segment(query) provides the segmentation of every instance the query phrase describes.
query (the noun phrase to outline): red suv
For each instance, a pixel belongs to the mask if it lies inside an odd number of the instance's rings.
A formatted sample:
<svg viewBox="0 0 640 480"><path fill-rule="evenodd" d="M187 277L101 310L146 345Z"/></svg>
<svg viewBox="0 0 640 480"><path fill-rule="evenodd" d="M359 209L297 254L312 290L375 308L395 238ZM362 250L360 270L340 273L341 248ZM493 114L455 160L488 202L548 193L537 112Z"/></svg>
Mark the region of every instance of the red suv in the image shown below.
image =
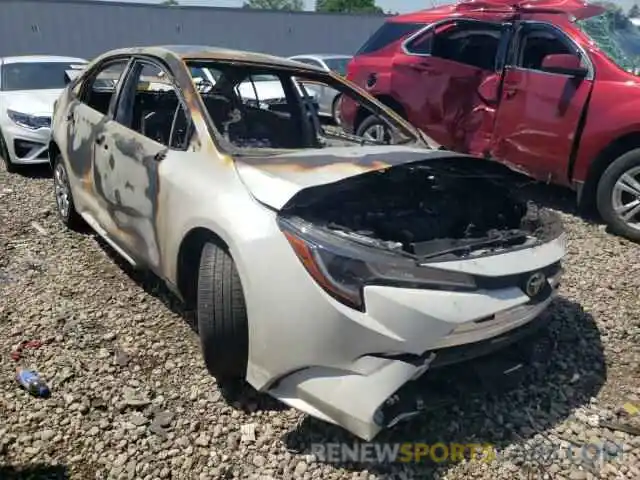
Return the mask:
<svg viewBox="0 0 640 480"><path fill-rule="evenodd" d="M539 180L567 186L577 190L580 205L595 205L613 231L640 242L640 32L621 10L573 0L488 1L468 1L411 14L392 17L364 44L349 65L347 78L364 88L446 148L473 155L492 158ZM341 120L346 132L385 142L386 126L346 100L341 104Z"/></svg>

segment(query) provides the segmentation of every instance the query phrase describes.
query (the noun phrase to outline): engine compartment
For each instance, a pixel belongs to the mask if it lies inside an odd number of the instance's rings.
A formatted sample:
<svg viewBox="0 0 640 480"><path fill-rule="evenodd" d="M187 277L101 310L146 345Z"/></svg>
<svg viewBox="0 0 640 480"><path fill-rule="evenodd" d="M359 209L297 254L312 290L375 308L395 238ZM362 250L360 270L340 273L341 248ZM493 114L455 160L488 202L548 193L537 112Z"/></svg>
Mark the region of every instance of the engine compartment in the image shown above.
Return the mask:
<svg viewBox="0 0 640 480"><path fill-rule="evenodd" d="M459 256L483 249L505 248L533 242L551 240L561 233L562 227L559 217L551 211L521 197L512 172L501 165L486 160L471 158L446 158L399 166L347 179L337 183L315 188L298 196L282 213L299 217L317 226L354 241L423 258L448 253Z"/></svg>

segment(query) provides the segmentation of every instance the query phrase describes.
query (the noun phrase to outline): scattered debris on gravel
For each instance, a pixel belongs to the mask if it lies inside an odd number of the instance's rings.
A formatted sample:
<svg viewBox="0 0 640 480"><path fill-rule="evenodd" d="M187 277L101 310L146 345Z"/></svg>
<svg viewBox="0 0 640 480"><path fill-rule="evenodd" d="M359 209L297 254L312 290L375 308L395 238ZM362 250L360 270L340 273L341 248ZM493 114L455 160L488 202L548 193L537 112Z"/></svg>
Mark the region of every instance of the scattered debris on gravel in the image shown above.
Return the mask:
<svg viewBox="0 0 640 480"><path fill-rule="evenodd" d="M352 445L357 441L342 429L310 418L247 389L243 395L220 389L204 368L192 318L153 276L134 272L92 233L67 232L56 217L51 179L47 170L38 168L12 175L0 170L0 432L0 478L25 478L31 474L87 479L123 478L128 479L384 479L469 478L640 479L640 269L639 246L605 232L603 227L575 216L571 193L543 187L531 188L539 201L560 212L570 237L561 298L553 305L554 323L535 339L534 345L547 345L526 370L526 379L510 390L471 386L462 374L449 374L449 383L432 390L453 395L455 401L379 435L373 443L396 442L493 444L500 454L493 461L424 461L418 464L326 463L312 454L313 443L342 441ZM33 370L44 378L52 391L49 399L37 398L21 389L15 380L16 365ZM590 461L588 455L566 455L587 445L609 454L608 461ZM40 347L22 349L16 361L10 354L30 340Z"/></svg>

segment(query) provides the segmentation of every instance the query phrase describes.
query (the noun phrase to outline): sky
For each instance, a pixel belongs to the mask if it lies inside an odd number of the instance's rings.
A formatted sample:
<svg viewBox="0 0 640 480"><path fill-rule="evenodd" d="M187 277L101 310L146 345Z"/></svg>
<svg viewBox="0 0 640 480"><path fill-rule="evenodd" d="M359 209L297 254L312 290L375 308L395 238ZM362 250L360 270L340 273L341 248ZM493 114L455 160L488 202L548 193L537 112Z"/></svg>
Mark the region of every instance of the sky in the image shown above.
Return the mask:
<svg viewBox="0 0 640 480"><path fill-rule="evenodd" d="M402 13L410 12L422 9L428 8L434 5L453 3L449 0L376 0L377 5L387 11L392 11ZM181 5L213 6L232 7L241 7L245 0L178 0ZM614 3L619 3L626 11L635 3L640 4L640 0L615 0ZM135 3L160 3L162 0L111 0L114 1L129 1ZM304 0L306 10L313 10L315 4L315 0Z"/></svg>

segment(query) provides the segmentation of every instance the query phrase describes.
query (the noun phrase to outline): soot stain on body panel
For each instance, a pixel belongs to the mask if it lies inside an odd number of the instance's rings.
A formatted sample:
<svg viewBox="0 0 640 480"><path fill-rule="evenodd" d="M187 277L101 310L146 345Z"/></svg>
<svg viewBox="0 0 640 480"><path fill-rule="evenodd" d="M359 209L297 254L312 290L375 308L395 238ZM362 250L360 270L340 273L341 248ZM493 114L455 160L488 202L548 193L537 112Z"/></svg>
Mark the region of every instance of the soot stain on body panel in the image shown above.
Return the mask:
<svg viewBox="0 0 640 480"><path fill-rule="evenodd" d="M69 113L76 121L66 123L68 158L71 169L76 177L84 177L90 172L93 156L93 141L96 135L103 132L107 119L105 116L101 121L94 125L83 115L78 114L79 107L81 106L80 102L76 100L72 100L69 107Z"/></svg>
<svg viewBox="0 0 640 480"><path fill-rule="evenodd" d="M271 157L245 156L241 157L239 161L246 164L266 169L274 169L309 170L325 168L335 166L352 165L367 170L379 170L398 165L427 159L433 155L434 151L427 149L423 151L404 151L389 147L388 152L383 149L379 152L363 155L358 148L353 150L353 155L305 152ZM437 156L442 156L439 151Z"/></svg>
<svg viewBox="0 0 640 480"><path fill-rule="evenodd" d="M157 158L167 154L167 148L150 150L144 143L118 132L108 132L107 142L112 148L108 159L95 162L96 171L94 175L97 193L106 201L106 207L117 228L122 232L129 243L128 248L132 254L149 262L152 268L159 268L160 264L156 223L159 189L158 166Z"/></svg>

